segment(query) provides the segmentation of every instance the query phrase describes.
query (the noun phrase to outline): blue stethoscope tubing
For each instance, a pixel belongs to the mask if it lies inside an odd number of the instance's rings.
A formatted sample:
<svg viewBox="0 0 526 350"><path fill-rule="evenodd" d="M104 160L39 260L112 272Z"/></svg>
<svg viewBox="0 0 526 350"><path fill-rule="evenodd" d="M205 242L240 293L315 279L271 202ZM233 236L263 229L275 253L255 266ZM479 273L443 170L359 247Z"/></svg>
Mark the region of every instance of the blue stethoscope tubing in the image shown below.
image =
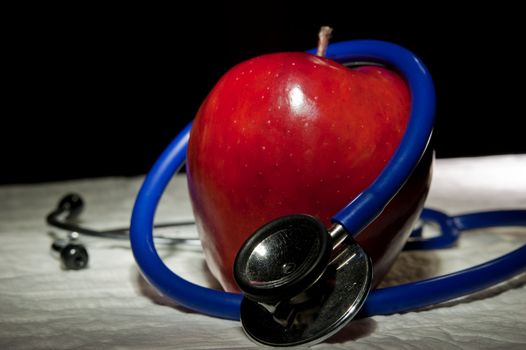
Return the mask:
<svg viewBox="0 0 526 350"><path fill-rule="evenodd" d="M389 201L398 191L412 171L426 148L431 134L434 120L435 98L432 80L426 68L412 53L397 45L380 41L363 40L337 43L329 46L327 56L338 61L374 61L394 66L405 78L411 91L412 109L409 122L403 140L388 165L371 186L333 217L333 221L341 224L349 232L357 234L378 216ZM162 154L146 177L137 197L132 214L130 234L131 247L138 265L144 277L163 294L169 297L181 305L198 312L226 319L239 320L241 294L219 291L200 286L183 279L168 268L157 253L153 238L153 227L156 208L165 189L171 179L185 162L191 122L179 133ZM501 257L473 267L453 273L416 282L371 291L360 313L362 317L408 311L459 297L488 287L505 280L526 270L526 245ZM467 214L476 216L442 217L440 212L424 210L430 220L437 219L446 231L446 236L458 238L459 232L466 229L490 226L526 225L526 211L510 211ZM424 240L420 243L414 241L413 248L418 248L418 244L430 247L450 245L454 242L428 243Z"/></svg>

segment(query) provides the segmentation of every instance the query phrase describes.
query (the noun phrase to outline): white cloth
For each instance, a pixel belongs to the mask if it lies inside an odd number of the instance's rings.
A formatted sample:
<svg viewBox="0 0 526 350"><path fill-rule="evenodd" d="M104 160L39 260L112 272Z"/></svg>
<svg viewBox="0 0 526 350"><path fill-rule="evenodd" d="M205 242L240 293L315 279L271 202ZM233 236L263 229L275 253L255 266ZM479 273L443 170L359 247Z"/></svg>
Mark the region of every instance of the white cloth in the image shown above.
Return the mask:
<svg viewBox="0 0 526 350"><path fill-rule="evenodd" d="M140 276L127 242L83 237L90 253L89 269L81 271L64 271L59 268L59 261L53 258L49 249L54 234L64 236L62 232L47 227L43 219L65 192L79 192L85 199L87 206L82 216L82 224L102 229L127 225L135 196L143 178L104 178L54 183L7 186L0 187L0 349L98 349L102 348L125 349L216 349L251 348L258 347L245 337L239 323L205 316L183 309L160 295ZM514 279L466 298L422 311L388 316L378 316L353 322L332 338L313 348L394 349L444 349L526 348L526 275L522 274ZM467 211L508 208L526 208L526 155L436 160L433 181L427 206L442 209L452 214ZM448 272L493 258L526 242L525 229L509 228L466 233L457 248L440 251L403 253L383 284L387 285ZM207 272L201 253L195 248L160 249L160 253L171 268L192 281L205 285L217 285ZM192 218L184 177L178 176L173 181L160 206L157 217L158 222ZM195 235L194 228L190 227L183 233Z"/></svg>

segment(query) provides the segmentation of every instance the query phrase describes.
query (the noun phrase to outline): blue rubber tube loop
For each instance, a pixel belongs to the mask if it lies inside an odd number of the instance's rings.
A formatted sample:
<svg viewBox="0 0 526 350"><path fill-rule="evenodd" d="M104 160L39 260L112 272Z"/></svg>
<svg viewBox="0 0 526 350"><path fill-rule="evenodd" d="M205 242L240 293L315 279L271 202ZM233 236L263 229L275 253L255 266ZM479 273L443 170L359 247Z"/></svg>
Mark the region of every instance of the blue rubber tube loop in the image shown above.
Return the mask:
<svg viewBox="0 0 526 350"><path fill-rule="evenodd" d="M404 49L392 44L375 41L358 41L330 45L328 52L332 57L339 60L350 59L378 60L395 66L404 74L412 90L413 108L407 132L393 159L374 185L391 191L388 196L371 189L366 190L365 194L345 208L335 216L337 222L343 222L351 232L358 232L360 227L365 227L375 216L364 212L368 210L381 210L385 204L381 200L389 200L403 183L425 149L431 131L433 115L430 110L434 109L434 92L431 80L422 64ZM168 268L161 260L155 248L153 240L153 227L155 211L164 190L172 177L184 162L191 125L189 124L164 151L147 176L137 197L132 215L130 235L131 245L136 260L145 278L162 293L183 306L202 313L228 319L239 320L240 294L223 292L199 286L183 279ZM418 282L387 288L375 290L370 293L361 312L362 316L368 316L406 311L437 303L485 288L524 271L526 267L526 245L504 256L463 271ZM476 227L473 217L461 216L460 222L465 226ZM513 217L515 224L524 222L520 215ZM411 65L403 60L412 60ZM426 75L422 80L420 75ZM415 151L407 150L413 147ZM419 121L420 117L426 121Z"/></svg>

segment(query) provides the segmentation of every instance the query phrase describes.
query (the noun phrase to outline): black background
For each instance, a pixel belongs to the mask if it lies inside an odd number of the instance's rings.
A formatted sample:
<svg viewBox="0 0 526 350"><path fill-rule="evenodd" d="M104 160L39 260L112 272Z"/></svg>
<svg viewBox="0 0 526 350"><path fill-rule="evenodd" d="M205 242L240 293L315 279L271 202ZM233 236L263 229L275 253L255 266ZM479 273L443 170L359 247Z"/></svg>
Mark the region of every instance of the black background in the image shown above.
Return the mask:
<svg viewBox="0 0 526 350"><path fill-rule="evenodd" d="M215 3L213 7L200 2L191 8L187 4L168 8L120 7L30 7L6 13L9 18L2 53L9 63L4 66L4 97L0 143L1 168L0 183L38 182L102 176L125 176L145 173L165 146L194 115L204 97L223 73L240 61L268 52L304 50L315 46L319 27L326 24L334 27L333 41L369 38L392 41L406 47L422 58L433 75L437 90L438 106L435 133L435 148L438 157L475 156L526 152L523 127L525 83L522 27L518 9L491 6L463 11L453 7L427 5L423 8L403 9L396 7L387 8L378 3L367 6L344 6L337 3L319 5L260 2L247 5Z"/></svg>

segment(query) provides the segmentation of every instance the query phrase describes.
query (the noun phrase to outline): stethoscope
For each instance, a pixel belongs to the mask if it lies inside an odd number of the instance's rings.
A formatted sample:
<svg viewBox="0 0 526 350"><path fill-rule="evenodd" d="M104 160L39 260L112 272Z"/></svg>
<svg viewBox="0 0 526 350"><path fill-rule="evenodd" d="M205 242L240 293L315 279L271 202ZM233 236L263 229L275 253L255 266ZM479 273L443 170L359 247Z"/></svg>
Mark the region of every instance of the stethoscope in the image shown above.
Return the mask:
<svg viewBox="0 0 526 350"><path fill-rule="evenodd" d="M394 44L378 41L350 41L330 45L326 56L340 62L371 61L393 67L405 77L411 91L412 107L410 118L403 140L391 160L374 183L333 217L333 226L328 230L316 219L307 215L293 215L277 219L257 230L240 249L234 264L234 276L243 294L231 293L206 288L187 281L170 270L162 261L156 250L153 233L155 211L166 186L185 160L191 124L187 125L162 154L146 177L136 200L132 215L130 231L131 246L138 265L144 277L162 293L183 306L202 313L226 319L241 320L244 330L250 338L265 345L286 346L317 343L333 335L358 314L363 317L409 311L462 296L498 283L526 270L526 245L498 258L470 268L446 275L392 287L370 290L373 270L371 260L353 239L378 216L408 178L428 146L434 122L435 98L432 80L424 64L410 52ZM421 229L415 229L406 249L432 249L448 247L456 242L462 231L484 227L526 225L526 210L484 212L454 216L425 208L421 215L422 222L434 222L440 226L441 235L428 239L420 238Z"/></svg>

